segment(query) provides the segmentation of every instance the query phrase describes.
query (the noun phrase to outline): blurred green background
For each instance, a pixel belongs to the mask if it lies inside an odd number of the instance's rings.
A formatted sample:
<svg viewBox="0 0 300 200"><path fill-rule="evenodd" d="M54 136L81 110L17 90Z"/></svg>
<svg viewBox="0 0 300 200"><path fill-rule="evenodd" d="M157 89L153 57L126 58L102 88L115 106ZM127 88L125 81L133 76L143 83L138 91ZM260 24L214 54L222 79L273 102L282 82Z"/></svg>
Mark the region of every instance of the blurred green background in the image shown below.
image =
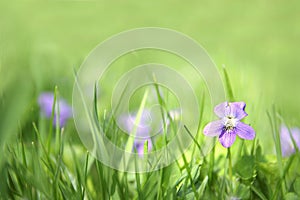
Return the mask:
<svg viewBox="0 0 300 200"><path fill-rule="evenodd" d="M168 28L181 32L193 38L206 49L219 68L224 64L228 70L236 98L247 102L248 119L257 131L258 136L266 145L270 144L270 128L266 113L274 104L280 110L284 118L292 125L300 125L299 89L300 83L300 61L299 50L300 40L299 11L300 1L274 1L268 0L247 2L243 1L181 1L177 0L157 1L135 1L131 0L123 1L119 0L109 1L58 1L2 1L0 3L0 100L1 109L0 126L0 146L21 127L36 120L34 112L37 97L40 92L46 90L53 90L55 85L58 85L62 94L70 103L73 81L73 69L78 69L83 60L94 47L107 38L122 31L134 28L154 26ZM263 148L272 152L271 148Z"/></svg>

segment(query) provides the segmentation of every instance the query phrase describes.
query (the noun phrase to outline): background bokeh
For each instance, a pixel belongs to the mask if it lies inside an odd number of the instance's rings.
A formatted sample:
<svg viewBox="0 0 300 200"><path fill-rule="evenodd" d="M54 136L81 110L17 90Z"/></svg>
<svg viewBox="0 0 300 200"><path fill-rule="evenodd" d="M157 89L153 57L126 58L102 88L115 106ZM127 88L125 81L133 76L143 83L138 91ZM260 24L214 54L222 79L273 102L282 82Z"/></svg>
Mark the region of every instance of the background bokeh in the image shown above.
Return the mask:
<svg viewBox="0 0 300 200"><path fill-rule="evenodd" d="M61 95L71 103L71 96L74 79L74 69L78 69L83 60L94 47L107 38L122 31L134 28L154 26L173 29L192 37L206 49L219 68L224 64L228 70L236 99L247 102L247 111L251 112L247 120L251 123L256 130L259 138L264 144L263 148L269 152L274 150L267 145L272 144L270 137L270 127L266 113L274 104L291 126L300 126L299 87L300 64L299 47L300 28L299 24L300 14L299 10L300 2L295 0L285 1L257 0L245 3L244 1L181 1L177 0L153 1L116 0L112 1L74 1L68 0L58 1L0 1L0 119L0 146L4 145L8 138L12 138L18 130L36 120L37 116L32 115L36 108L36 100L39 93L46 90L53 90L55 85L58 85Z"/></svg>

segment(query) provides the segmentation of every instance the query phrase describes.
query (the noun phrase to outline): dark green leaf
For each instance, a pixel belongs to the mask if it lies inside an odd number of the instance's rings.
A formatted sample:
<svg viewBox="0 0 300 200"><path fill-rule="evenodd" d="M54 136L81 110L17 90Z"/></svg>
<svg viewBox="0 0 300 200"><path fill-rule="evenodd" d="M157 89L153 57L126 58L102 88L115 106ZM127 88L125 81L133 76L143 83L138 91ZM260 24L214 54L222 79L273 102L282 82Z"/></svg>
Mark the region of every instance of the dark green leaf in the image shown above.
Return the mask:
<svg viewBox="0 0 300 200"><path fill-rule="evenodd" d="M253 177L255 165L255 160L253 156L247 155L245 156L244 156L240 159L238 161L234 167L234 170L241 178L246 179L251 179L249 178Z"/></svg>

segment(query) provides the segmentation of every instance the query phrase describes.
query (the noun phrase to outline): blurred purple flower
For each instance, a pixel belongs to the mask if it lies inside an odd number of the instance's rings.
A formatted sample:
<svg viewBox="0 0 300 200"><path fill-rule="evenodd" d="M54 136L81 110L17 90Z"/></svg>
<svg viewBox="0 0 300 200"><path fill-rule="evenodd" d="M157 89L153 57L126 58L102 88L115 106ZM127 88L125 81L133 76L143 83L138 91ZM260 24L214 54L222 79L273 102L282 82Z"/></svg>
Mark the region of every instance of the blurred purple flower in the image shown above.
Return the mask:
<svg viewBox="0 0 300 200"><path fill-rule="evenodd" d="M141 117L140 122L139 124L136 124L137 128L134 143L134 147L137 151L138 155L142 157L144 153L144 144L147 140L148 142L148 151L150 151L151 150L153 145L152 142L150 135L151 127L150 128L151 118L150 113L148 110L144 110L142 113ZM121 129L125 130L128 134L132 132L136 122L136 117L137 113L133 113L135 114L121 115L118 119L118 124L120 125Z"/></svg>
<svg viewBox="0 0 300 200"><path fill-rule="evenodd" d="M289 133L289 129L284 125L281 125L280 138L282 154L282 156L286 157L289 156L295 152L295 148L292 139L293 138L295 142L298 149L300 149L300 129L298 128L291 128ZM291 136L293 137L291 139L290 135ZM291 135L290 134L291 132Z"/></svg>
<svg viewBox="0 0 300 200"><path fill-rule="evenodd" d="M228 103L227 101L216 106L214 110L215 114L221 119L211 122L205 126L203 133L208 136L218 136L221 144L226 148L230 147L235 141L237 134L241 139L251 140L255 138L255 133L254 129L250 126L239 121L248 115L245 111L246 104L243 102L234 102Z"/></svg>
<svg viewBox="0 0 300 200"><path fill-rule="evenodd" d="M52 110L54 102L54 97L53 93L45 92L46 93L41 93L38 99L38 103L41 109L42 114L46 116L44 117L50 118L52 113ZM72 116L72 110L71 108L64 99L59 99L58 103L59 107L59 119L60 125L61 127L65 125L66 121ZM55 110L53 124L55 127L56 125L56 119L57 115L56 112L57 112L55 108Z"/></svg>
<svg viewBox="0 0 300 200"><path fill-rule="evenodd" d="M152 148L152 142L151 138L147 138L149 139L135 139L134 143L134 147L135 147L137 152L140 157L142 157L144 153L144 146L146 141L148 141L148 153Z"/></svg>

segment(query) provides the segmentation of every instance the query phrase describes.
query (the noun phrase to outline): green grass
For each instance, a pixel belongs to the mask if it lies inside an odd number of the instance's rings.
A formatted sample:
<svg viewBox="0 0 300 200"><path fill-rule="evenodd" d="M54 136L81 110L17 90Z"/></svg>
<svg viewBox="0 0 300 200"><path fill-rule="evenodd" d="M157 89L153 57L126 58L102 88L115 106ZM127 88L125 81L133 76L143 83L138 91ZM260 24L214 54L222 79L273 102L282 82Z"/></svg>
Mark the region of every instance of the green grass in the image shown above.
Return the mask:
<svg viewBox="0 0 300 200"><path fill-rule="evenodd" d="M33 134L25 136L21 130L16 141L4 146L4 153L3 166L1 172L3 178L0 195L4 198L17 199L21 198L38 199L133 199L197 199L201 198L220 199L237 197L243 199L276 199L297 197L299 174L297 167L300 157L299 151L287 158L281 157L278 127L278 113L275 109L268 113L271 122L265 125L272 127L277 154L277 157L264 154L258 139L246 143L238 139L225 156L224 148L217 144L209 154L202 156L201 141L196 138L205 137L199 132L195 137L185 125L185 131L192 137L193 143L189 150L181 158L171 165L158 170L144 173L136 173L120 172L104 165L89 154L72 132L67 133L71 125L61 129L57 128L53 131L52 126L54 115L45 123L50 126L41 132L36 124L32 123ZM146 91L141 104L139 113L144 108L148 89ZM110 135L109 130L117 127L113 124L108 123L111 127L107 126L103 131ZM99 125L103 128L104 122L102 117L98 115ZM159 96L161 106L167 105L163 98ZM204 102L199 113L203 117ZM58 99L58 91L55 87L55 99ZM229 82L227 89L233 96ZM200 121L198 130L204 125ZM127 144L132 145L133 141L128 140ZM155 85L157 92L159 92L158 85ZM128 145L124 148L132 149ZM136 119L140 120L140 114ZM48 136L55 133L52 137ZM227 74L224 68L224 73Z"/></svg>

